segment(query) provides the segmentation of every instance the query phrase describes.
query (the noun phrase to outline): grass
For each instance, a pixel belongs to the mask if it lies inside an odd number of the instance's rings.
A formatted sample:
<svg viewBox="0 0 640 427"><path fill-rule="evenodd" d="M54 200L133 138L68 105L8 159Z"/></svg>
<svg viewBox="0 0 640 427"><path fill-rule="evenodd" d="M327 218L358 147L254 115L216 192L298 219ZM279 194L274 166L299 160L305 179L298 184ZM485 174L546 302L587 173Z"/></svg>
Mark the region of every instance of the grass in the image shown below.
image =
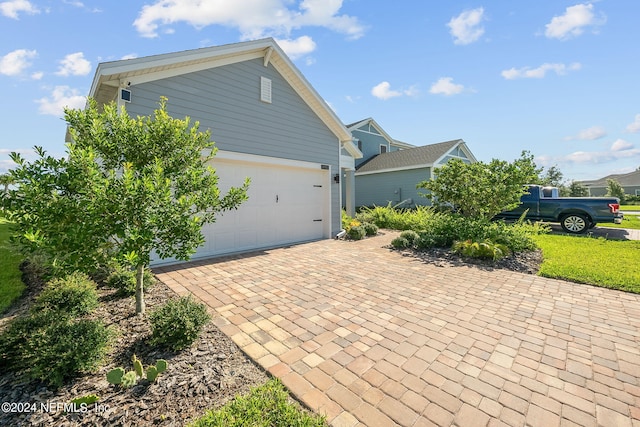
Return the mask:
<svg viewBox="0 0 640 427"><path fill-rule="evenodd" d="M607 223L599 223L598 226L599 227L626 228L627 229L640 229L640 216L632 215L625 215L625 216L621 224Z"/></svg>
<svg viewBox="0 0 640 427"><path fill-rule="evenodd" d="M625 211L640 211L640 205L621 205L620 208L620 210Z"/></svg>
<svg viewBox="0 0 640 427"><path fill-rule="evenodd" d="M19 266L23 259L22 255L10 246L9 238L11 223L0 217L0 260L2 260L2 268L0 268L0 314L7 310L15 300L21 296L25 288L25 286L21 279L21 273Z"/></svg>
<svg viewBox="0 0 640 427"><path fill-rule="evenodd" d="M554 235L540 235L534 237L542 250L544 260L539 273L541 276L589 284L636 293L640 293L640 241L626 241L608 240L600 238Z"/></svg>
<svg viewBox="0 0 640 427"><path fill-rule="evenodd" d="M294 426L301 427L327 427L325 418L299 409L298 405L292 403L286 390L279 380L273 379L263 385L252 389L248 396L239 396L221 408L207 412L204 416L192 423L190 427L239 427L243 426L262 427Z"/></svg>

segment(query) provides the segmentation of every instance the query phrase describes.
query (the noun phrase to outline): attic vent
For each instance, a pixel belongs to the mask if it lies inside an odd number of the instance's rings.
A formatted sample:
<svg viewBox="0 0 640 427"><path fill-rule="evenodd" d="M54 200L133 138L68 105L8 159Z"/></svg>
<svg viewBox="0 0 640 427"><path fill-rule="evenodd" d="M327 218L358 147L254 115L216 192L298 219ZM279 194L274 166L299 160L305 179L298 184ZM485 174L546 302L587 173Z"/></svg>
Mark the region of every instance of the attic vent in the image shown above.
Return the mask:
<svg viewBox="0 0 640 427"><path fill-rule="evenodd" d="M131 91L127 89L120 89L120 99L125 102L131 102Z"/></svg>
<svg viewBox="0 0 640 427"><path fill-rule="evenodd" d="M269 78L261 77L261 81L260 100L263 102L268 103L272 103L272 82Z"/></svg>

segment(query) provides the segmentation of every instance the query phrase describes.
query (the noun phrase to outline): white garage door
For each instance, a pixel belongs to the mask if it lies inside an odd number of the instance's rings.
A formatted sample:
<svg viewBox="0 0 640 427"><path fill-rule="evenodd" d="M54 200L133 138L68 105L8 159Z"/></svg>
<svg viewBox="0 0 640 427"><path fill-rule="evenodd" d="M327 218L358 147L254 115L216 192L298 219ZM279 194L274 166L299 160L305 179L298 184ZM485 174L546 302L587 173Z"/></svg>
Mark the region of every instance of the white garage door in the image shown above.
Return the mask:
<svg viewBox="0 0 640 427"><path fill-rule="evenodd" d="M206 240L205 244L198 249L193 258L285 245L292 243L314 240L330 236L330 173L318 164L288 161L250 156L230 155L225 158L224 153L219 153L212 162L219 178L219 186L223 195L232 186L240 186L246 177L252 178L248 193L249 199L236 209L222 213L214 223L206 225L202 230Z"/></svg>

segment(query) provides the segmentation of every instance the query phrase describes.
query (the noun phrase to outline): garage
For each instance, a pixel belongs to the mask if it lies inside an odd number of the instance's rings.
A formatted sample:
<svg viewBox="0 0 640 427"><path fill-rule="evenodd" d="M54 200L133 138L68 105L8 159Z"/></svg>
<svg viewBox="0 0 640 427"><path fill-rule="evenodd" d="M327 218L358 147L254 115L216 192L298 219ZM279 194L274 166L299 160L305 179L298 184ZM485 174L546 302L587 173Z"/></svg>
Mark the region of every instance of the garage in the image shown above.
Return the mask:
<svg viewBox="0 0 640 427"><path fill-rule="evenodd" d="M215 223L204 226L202 231L206 240L205 244L198 248L194 258L199 258L271 247L325 238L330 236L330 170L319 164L313 163L227 152L218 152L212 163L219 178L219 187L222 193L226 192L231 186L240 186L246 177L251 177L251 182L248 193L249 199L236 209L222 213Z"/></svg>

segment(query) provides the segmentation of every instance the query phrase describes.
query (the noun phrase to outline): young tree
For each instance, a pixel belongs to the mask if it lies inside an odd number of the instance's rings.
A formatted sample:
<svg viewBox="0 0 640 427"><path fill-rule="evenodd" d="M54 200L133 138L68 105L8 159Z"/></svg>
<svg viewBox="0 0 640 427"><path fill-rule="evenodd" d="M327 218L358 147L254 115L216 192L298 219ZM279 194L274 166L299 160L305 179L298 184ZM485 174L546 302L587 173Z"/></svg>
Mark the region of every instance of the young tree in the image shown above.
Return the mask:
<svg viewBox="0 0 640 427"><path fill-rule="evenodd" d="M618 181L613 179L607 179L607 196L615 197L619 198L621 203L625 203L625 193L624 189Z"/></svg>
<svg viewBox="0 0 640 427"><path fill-rule="evenodd" d="M204 241L201 229L204 224L213 222L220 212L236 208L247 199L248 179L221 196L215 171L208 163L215 155L216 149L208 131L200 132L198 123L191 124L189 118L181 120L170 117L166 109L166 99L162 97L159 106L152 116L133 118L113 103L100 110L95 101L90 99L86 110L65 110L65 116L73 142L68 144L68 160L60 159L53 169L45 166L54 161L41 159L40 165L19 164L21 170L30 170L46 182L65 181L69 176L81 183L68 191L57 187L40 189L41 185L28 180L28 172L21 181L19 189L26 194L33 187L57 200L65 200L61 207L73 200L84 213L73 211L68 216L78 215L80 232L74 231L69 238L77 245L86 237L85 224L90 233L98 232L97 240L108 242L116 256L136 269L136 314L145 313L143 274L154 252L161 258L173 257L186 261ZM29 205L38 212L38 205L33 201Z"/></svg>
<svg viewBox="0 0 640 427"><path fill-rule="evenodd" d="M569 196L572 197L586 197L589 195L589 191L587 187L577 181L571 181L571 182L568 188L569 190Z"/></svg>
<svg viewBox="0 0 640 427"><path fill-rule="evenodd" d="M470 217L477 217L489 220L502 211L517 207L525 190L524 185L537 181L540 170L536 167L531 154L525 151L520 157L511 163L495 159L488 163L480 162L468 164L458 159L452 160L435 171L436 177L432 180L423 181L416 187L431 191L424 196L429 198L435 206L452 206L465 216Z"/></svg>
<svg viewBox="0 0 640 427"><path fill-rule="evenodd" d="M12 174L7 173L5 174L1 174L0 177L0 183L4 188L3 194L8 194L9 190L9 186L15 183L11 175Z"/></svg>

